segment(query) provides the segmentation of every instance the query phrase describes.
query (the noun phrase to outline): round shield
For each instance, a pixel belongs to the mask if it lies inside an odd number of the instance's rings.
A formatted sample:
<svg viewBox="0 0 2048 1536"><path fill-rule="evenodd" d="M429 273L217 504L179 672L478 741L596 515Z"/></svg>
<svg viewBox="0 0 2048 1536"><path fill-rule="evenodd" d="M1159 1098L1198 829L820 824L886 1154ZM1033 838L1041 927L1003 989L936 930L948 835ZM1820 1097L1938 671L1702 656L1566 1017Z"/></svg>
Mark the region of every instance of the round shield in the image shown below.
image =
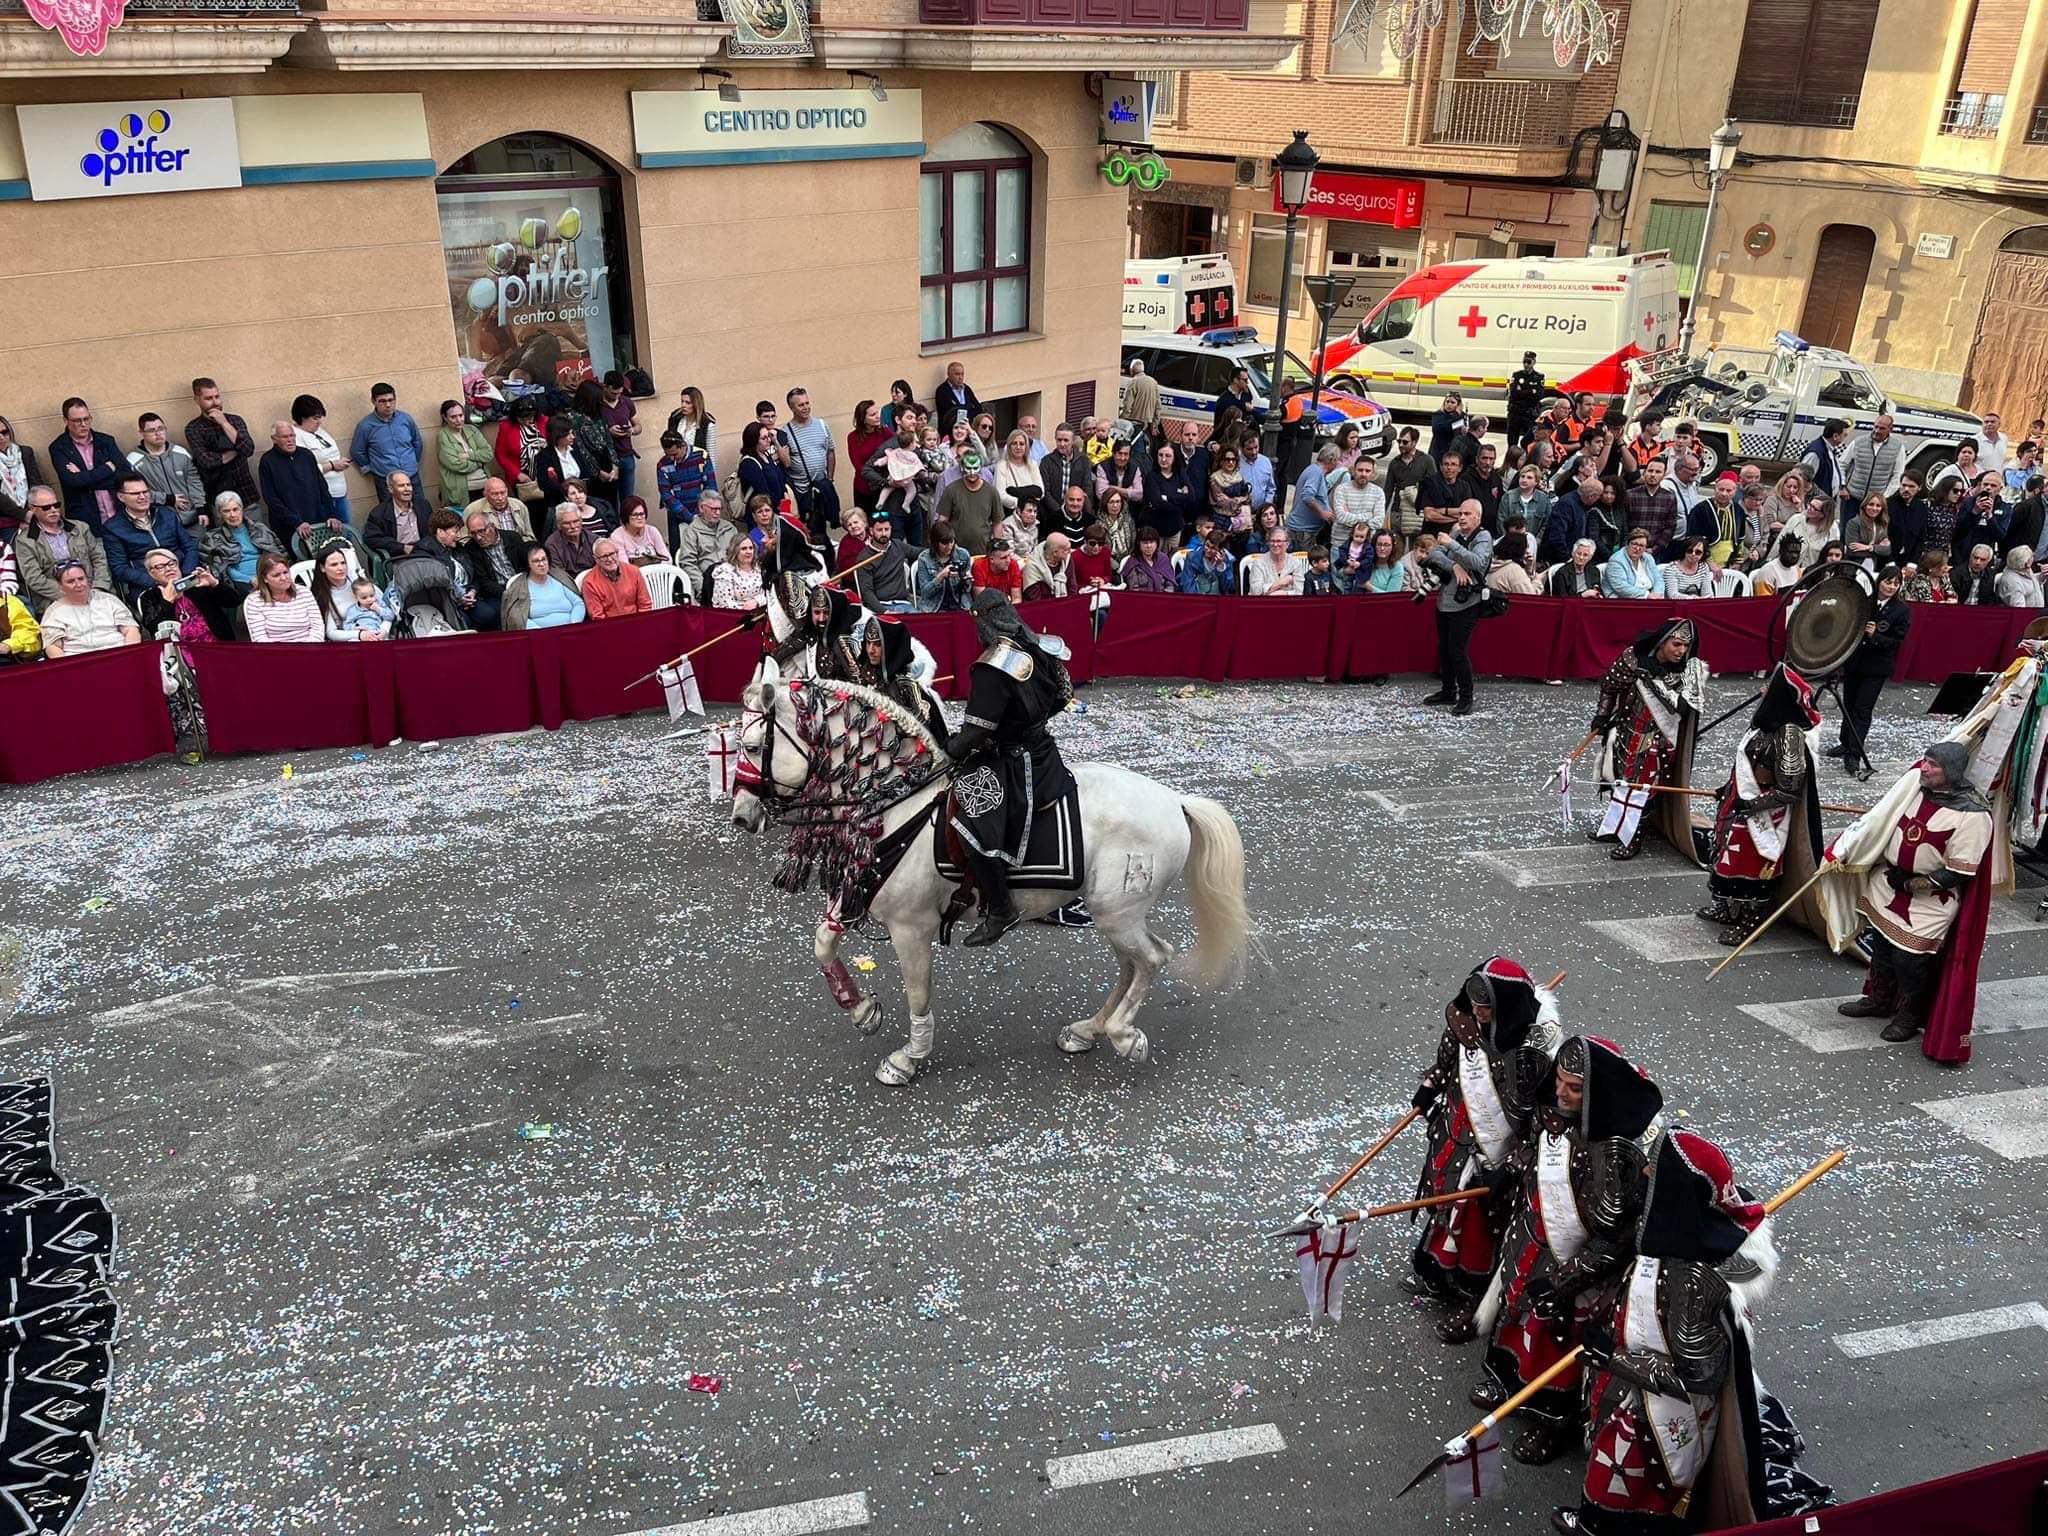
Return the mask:
<svg viewBox="0 0 2048 1536"><path fill-rule="evenodd" d="M1875 607L1874 578L1860 565L1843 562L1817 568L1786 595L1785 660L1811 681L1831 675L1842 666L1864 638L1864 625L1872 618Z"/></svg>
<svg viewBox="0 0 2048 1536"><path fill-rule="evenodd" d="M2023 630L2020 638L2028 640L2037 640L2048 639L2048 616L2031 621Z"/></svg>

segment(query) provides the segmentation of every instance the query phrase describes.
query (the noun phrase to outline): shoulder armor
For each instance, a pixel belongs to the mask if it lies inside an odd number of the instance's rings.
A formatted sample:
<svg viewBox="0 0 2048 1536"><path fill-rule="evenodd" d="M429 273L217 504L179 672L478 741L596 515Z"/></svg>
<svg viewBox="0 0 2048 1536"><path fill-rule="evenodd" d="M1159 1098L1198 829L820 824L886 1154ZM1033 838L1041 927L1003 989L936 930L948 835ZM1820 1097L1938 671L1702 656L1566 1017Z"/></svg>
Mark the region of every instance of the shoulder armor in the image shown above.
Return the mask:
<svg viewBox="0 0 2048 1536"><path fill-rule="evenodd" d="M990 666L1019 682L1028 681L1034 673L1035 661L1026 651L1006 640L1000 640L987 648L977 660L976 664Z"/></svg>
<svg viewBox="0 0 2048 1536"><path fill-rule="evenodd" d="M1070 660L1071 651L1066 642L1056 635L1041 634L1038 639L1039 649L1046 655L1062 661Z"/></svg>

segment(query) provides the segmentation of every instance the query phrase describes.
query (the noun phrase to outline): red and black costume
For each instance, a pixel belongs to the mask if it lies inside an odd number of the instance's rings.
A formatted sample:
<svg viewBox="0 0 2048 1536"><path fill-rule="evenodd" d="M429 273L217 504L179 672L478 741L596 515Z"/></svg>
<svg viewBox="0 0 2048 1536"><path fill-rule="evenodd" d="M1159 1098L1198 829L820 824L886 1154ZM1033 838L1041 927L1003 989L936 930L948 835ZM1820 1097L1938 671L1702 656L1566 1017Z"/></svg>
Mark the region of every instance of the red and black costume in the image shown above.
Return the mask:
<svg viewBox="0 0 2048 1536"><path fill-rule="evenodd" d="M1428 1114L1429 1143L1416 1190L1418 1199L1483 1185L1494 1187L1496 1194L1428 1210L1411 1259L1418 1289L1456 1304L1458 1311L1438 1328L1446 1342L1464 1342L1475 1335L1469 1304L1483 1292L1496 1263L1506 1204L1498 1194L1510 1181L1509 1164L1528 1129L1560 1039L1554 998L1513 960L1496 955L1472 971L1445 1010L1446 1025L1434 1061L1422 1076L1412 1103Z"/></svg>
<svg viewBox="0 0 2048 1536"><path fill-rule="evenodd" d="M1595 841L1613 841L1612 858L1629 859L1639 854L1645 821L1653 823L1680 852L1694 859L1687 796L1659 793L1657 788L1688 788L1694 746L1709 671L1696 654L1696 629L1688 619L1672 619L1647 631L1618 656L1603 679L1590 729L1603 738L1600 775L1610 794L1603 818L1592 834ZM1683 654L1675 662L1662 654L1669 642L1682 642Z"/></svg>
<svg viewBox="0 0 2048 1536"><path fill-rule="evenodd" d="M1822 722L1812 687L1796 671L1781 663L1767 682L1749 728L1738 744L1729 779L1721 790L1710 846L1712 903L1698 911L1700 917L1729 926L1720 941L1734 946L1749 936L1769 914L1789 858L1807 872L1819 865L1822 855L1822 826L1814 758L1808 734Z"/></svg>
<svg viewBox="0 0 2048 1536"><path fill-rule="evenodd" d="M1510 1161L1519 1184L1511 1200L1500 1264L1480 1314L1495 1313L1481 1384L1471 1394L1475 1405L1490 1409L1555 1365L1577 1341L1581 1323L1611 1310L1611 1287L1635 1253L1635 1230L1644 1198L1645 1134L1654 1124L1662 1103L1660 1089L1610 1042L1587 1035L1565 1040L1540 1094L1537 1121ZM1567 1447L1580 1412L1580 1370L1574 1365L1520 1411L1528 1423L1513 1445L1517 1459L1534 1464L1551 1460ZM1581 1080L1583 1098L1575 1118L1557 1107L1556 1078L1561 1073Z"/></svg>

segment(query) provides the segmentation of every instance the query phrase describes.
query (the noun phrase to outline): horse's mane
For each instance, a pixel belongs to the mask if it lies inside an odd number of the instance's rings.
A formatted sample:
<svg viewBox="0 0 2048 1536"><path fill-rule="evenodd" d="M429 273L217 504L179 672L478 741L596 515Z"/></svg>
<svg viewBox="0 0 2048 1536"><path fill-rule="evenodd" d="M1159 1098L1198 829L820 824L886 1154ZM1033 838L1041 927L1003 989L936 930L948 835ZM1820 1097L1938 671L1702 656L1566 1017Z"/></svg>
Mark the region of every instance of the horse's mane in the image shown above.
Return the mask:
<svg viewBox="0 0 2048 1536"><path fill-rule="evenodd" d="M826 679L797 679L803 688L842 693L861 702L873 711L887 718L907 736L922 742L938 762L950 761L938 741L921 719L892 697L876 689L852 682Z"/></svg>

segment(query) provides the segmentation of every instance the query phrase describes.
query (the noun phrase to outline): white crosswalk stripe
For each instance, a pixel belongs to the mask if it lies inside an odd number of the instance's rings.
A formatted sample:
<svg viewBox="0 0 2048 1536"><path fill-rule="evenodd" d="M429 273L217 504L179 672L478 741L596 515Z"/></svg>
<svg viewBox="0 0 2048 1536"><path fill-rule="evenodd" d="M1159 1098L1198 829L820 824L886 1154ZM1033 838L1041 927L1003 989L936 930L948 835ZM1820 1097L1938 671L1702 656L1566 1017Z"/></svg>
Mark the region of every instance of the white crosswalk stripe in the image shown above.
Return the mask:
<svg viewBox="0 0 2048 1536"><path fill-rule="evenodd" d="M1286 1449L1285 1439L1275 1426L1263 1424L1222 1431L1127 1445L1108 1450L1051 1458L1046 1465L1046 1475L1053 1489L1062 1489L1113 1480L1177 1471L1206 1464L1277 1453Z"/></svg>
<svg viewBox="0 0 2048 1536"><path fill-rule="evenodd" d="M806 1536L867 1525L870 1517L866 1493L862 1492L683 1522L632 1533L632 1536Z"/></svg>
<svg viewBox="0 0 2048 1536"><path fill-rule="evenodd" d="M2036 1302L2031 1302L1837 1336L1833 1343L1850 1358L1868 1358L1907 1350L2026 1329L2048 1329L2048 1307Z"/></svg>
<svg viewBox="0 0 2048 1536"><path fill-rule="evenodd" d="M2048 1088L2027 1088L1918 1103L1914 1106L2007 1160L2025 1160L2048 1156Z"/></svg>
<svg viewBox="0 0 2048 1536"><path fill-rule="evenodd" d="M1834 996L1793 1001L1742 1004L1740 1011L1820 1054L1889 1047L1879 1037L1884 1020L1841 1018L1836 1006L1858 994L1846 992ZM2027 1031L2048 1027L2048 975L1979 983L1973 1030L1976 1036Z"/></svg>
<svg viewBox="0 0 2048 1536"><path fill-rule="evenodd" d="M1612 860L1609 845L1583 841L1536 848L1472 852L1468 858L1517 888L1588 884L1606 881L1687 876L1704 881L1704 872L1655 839L1649 839L1642 855L1631 861Z"/></svg>

